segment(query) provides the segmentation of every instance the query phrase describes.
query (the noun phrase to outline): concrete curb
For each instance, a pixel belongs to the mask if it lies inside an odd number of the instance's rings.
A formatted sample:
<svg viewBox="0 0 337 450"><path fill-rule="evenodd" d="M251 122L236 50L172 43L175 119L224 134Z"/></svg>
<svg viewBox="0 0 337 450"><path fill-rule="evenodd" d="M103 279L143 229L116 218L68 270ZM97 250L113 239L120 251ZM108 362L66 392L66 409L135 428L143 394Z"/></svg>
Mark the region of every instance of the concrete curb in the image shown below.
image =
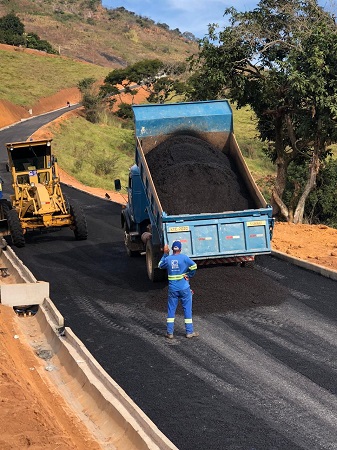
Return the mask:
<svg viewBox="0 0 337 450"><path fill-rule="evenodd" d="M4 249L2 254L3 254L7 261L7 264L11 271L15 271L25 283L36 283L37 281L36 279L29 269L24 265L4 239L2 239L1 244Z"/></svg>
<svg viewBox="0 0 337 450"><path fill-rule="evenodd" d="M331 270L319 265L303 260L300 259L296 257L289 256L289 255L282 252L274 251L272 250L271 255L283 260L287 261L293 264L308 270L318 273L323 276L331 279L337 281L337 271L331 269Z"/></svg>
<svg viewBox="0 0 337 450"><path fill-rule="evenodd" d="M63 327L63 318L53 304L51 300L46 298L35 317L38 323L40 330L46 338L50 347L58 362L52 362L58 369L54 376L56 383L62 386L67 398L75 397L77 406L86 417L99 432L98 439L103 448L111 448L111 444L117 449L134 450L146 449L153 450L178 450L173 444L129 397L125 392L107 373L95 359L85 346L68 327Z"/></svg>
<svg viewBox="0 0 337 450"><path fill-rule="evenodd" d="M170 441L107 373L95 359L85 346L69 328L64 326L64 319L50 298L46 297L40 305L37 313L33 318L53 353L52 363L57 369L50 374L66 401L70 399L70 407L83 417L95 438L104 449L135 450L178 450L176 446ZM23 288L38 282L8 245L4 253L10 259L12 268L22 274L23 283L12 285Z"/></svg>

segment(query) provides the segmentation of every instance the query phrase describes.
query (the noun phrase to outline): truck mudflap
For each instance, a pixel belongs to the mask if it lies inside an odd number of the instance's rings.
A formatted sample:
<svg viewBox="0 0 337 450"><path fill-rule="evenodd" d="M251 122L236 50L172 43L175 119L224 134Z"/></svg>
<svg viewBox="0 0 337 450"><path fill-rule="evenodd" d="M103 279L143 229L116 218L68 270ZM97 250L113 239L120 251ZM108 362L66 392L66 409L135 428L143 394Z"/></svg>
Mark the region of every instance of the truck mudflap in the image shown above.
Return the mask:
<svg viewBox="0 0 337 450"><path fill-rule="evenodd" d="M196 261L201 260L254 256L260 254L267 254L271 252L271 245L270 241L273 221L267 213L258 215L256 210L250 215L251 211L247 211L236 213L232 215L225 213L222 218L220 214L214 215L206 215L202 218L184 216L183 221L181 215L179 221L174 222L171 215L169 222L164 222L165 237L170 246L175 239L181 241L183 248L183 252Z"/></svg>
<svg viewBox="0 0 337 450"><path fill-rule="evenodd" d="M207 266L217 264L237 264L254 263L255 259L255 256L239 256L235 257L222 258L198 260L196 262L198 266L202 267L203 266Z"/></svg>

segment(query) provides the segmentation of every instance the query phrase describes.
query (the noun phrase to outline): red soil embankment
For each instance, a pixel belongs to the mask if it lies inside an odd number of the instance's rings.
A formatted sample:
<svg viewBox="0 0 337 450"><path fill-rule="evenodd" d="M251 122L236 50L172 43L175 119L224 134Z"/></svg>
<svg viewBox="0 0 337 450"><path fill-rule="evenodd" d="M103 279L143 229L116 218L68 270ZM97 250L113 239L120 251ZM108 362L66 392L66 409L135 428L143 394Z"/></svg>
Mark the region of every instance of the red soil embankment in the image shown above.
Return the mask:
<svg viewBox="0 0 337 450"><path fill-rule="evenodd" d="M71 104L79 103L81 99L81 94L77 87L65 89L49 97L41 98L33 105L28 109L14 104L6 100L0 100L0 128L2 128L13 124L25 119L55 110L61 108L66 107L68 101Z"/></svg>

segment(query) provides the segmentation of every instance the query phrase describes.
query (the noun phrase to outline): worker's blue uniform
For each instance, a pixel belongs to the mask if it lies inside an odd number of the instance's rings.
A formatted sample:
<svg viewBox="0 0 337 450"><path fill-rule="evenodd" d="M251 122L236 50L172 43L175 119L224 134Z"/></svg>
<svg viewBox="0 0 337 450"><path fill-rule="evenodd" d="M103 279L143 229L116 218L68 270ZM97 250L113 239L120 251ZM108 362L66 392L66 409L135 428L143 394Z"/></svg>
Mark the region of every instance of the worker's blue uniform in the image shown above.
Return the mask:
<svg viewBox="0 0 337 450"><path fill-rule="evenodd" d="M179 299L181 300L184 314L186 334L193 333L192 310L192 293L190 288L189 281L185 277L193 277L197 268L196 263L187 256L180 253L170 255L164 254L157 266L161 269L167 269L169 282L168 293L168 304L167 327L167 334L173 334L174 328L175 313L178 305Z"/></svg>

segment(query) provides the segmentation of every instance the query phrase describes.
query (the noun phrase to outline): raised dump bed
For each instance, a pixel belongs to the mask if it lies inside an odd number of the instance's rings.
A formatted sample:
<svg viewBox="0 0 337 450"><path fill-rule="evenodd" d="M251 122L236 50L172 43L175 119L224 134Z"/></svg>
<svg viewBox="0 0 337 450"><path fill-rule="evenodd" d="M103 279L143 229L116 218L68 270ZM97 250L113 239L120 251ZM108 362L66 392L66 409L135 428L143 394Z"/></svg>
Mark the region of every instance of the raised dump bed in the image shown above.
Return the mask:
<svg viewBox="0 0 337 450"><path fill-rule="evenodd" d="M164 245L179 239L183 244L184 252L200 264L214 262L230 262L251 263L257 254L271 253L270 243L274 221L271 207L266 202L251 176L234 136L233 131L232 111L227 100L133 106L136 132L135 164L130 170L127 205L122 210L122 225L125 230L125 244L130 257L145 251L148 275L151 280L161 279L164 275L157 267Z"/></svg>

